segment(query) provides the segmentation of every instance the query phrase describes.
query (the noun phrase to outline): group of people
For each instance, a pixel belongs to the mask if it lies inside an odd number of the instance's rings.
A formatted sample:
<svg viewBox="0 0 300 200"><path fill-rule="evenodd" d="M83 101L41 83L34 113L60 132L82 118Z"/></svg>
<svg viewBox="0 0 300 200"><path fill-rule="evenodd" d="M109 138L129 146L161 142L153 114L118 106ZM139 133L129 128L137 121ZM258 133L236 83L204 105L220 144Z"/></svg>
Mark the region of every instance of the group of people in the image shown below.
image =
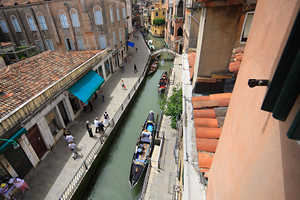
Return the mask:
<svg viewBox="0 0 300 200"><path fill-rule="evenodd" d="M101 134L100 139L102 144L103 142L103 138L105 131L105 127L106 129L108 125L109 127L109 116L107 112L106 110L103 116L104 117L104 121L99 121L98 118L95 119L93 123L95 127L95 133L99 133ZM86 121L86 127L88 131L90 137L94 137L92 128L91 127L89 121Z"/></svg>
<svg viewBox="0 0 300 200"><path fill-rule="evenodd" d="M15 187L20 189L24 194L25 191L25 187L26 189L30 189L30 188L23 179L19 178L12 178L6 183L2 183L0 186L0 191L1 195L5 197L7 199L11 199L16 200L16 199L13 195L12 189Z"/></svg>

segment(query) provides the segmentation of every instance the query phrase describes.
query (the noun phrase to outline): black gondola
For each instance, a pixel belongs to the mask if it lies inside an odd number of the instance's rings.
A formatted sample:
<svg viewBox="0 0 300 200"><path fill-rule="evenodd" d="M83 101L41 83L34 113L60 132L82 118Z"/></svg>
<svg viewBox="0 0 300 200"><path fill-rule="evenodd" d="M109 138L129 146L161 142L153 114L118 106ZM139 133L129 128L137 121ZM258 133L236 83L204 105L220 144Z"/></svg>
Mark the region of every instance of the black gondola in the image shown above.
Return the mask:
<svg viewBox="0 0 300 200"><path fill-rule="evenodd" d="M159 80L158 87L158 94L164 94L168 87L169 82L168 75L167 71L165 70L164 70Z"/></svg>
<svg viewBox="0 0 300 200"><path fill-rule="evenodd" d="M129 179L130 188L132 189L138 182L148 164L152 149L153 149L155 133L154 111L150 111L147 118L146 119L143 126L138 138L133 156L131 164Z"/></svg>
<svg viewBox="0 0 300 200"><path fill-rule="evenodd" d="M148 74L152 74L158 67L158 63L156 60L150 67L148 71Z"/></svg>

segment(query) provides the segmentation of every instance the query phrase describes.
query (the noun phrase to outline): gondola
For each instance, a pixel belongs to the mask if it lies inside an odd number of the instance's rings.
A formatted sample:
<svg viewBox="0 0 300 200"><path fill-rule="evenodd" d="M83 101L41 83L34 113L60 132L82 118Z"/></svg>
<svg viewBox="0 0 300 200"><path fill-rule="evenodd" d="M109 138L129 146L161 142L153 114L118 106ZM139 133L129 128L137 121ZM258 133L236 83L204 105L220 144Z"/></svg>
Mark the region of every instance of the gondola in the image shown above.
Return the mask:
<svg viewBox="0 0 300 200"><path fill-rule="evenodd" d="M129 179L130 188L132 189L138 182L147 166L154 144L155 131L154 112L150 111L145 121L138 138L133 156L131 164Z"/></svg>
<svg viewBox="0 0 300 200"><path fill-rule="evenodd" d="M152 74L158 67L158 63L156 60L150 67L148 71L148 74Z"/></svg>
<svg viewBox="0 0 300 200"><path fill-rule="evenodd" d="M168 87L169 82L168 75L167 71L165 70L164 70L159 80L158 87L158 94L164 94Z"/></svg>

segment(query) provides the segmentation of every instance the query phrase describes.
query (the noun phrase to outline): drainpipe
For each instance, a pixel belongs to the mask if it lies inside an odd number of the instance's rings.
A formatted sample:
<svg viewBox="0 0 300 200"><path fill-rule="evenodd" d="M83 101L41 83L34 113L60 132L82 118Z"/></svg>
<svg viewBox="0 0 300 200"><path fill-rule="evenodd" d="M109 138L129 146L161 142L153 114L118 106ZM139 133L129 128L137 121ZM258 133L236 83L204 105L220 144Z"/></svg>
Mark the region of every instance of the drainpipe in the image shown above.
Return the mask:
<svg viewBox="0 0 300 200"><path fill-rule="evenodd" d="M37 21L37 19L34 12L32 7L30 5L29 9L30 7L34 20L34 22L37 28L38 37L40 38L42 42L41 43L43 47L44 51L46 51L46 44L45 44L43 39L41 33L39 25ZM39 50L40 52L40 49Z"/></svg>
<svg viewBox="0 0 300 200"><path fill-rule="evenodd" d="M15 9L17 14L18 19L20 22L22 33L24 30L24 36L26 41L30 44L32 43L28 40L28 37L27 32L25 28L22 20L24 18L21 18L20 14L18 10L19 9Z"/></svg>
<svg viewBox="0 0 300 200"><path fill-rule="evenodd" d="M57 44L61 44L61 43L58 32L57 28L55 24L54 18L52 14L52 12L48 3L46 3L44 4L47 12L49 16L49 20L50 22L51 28L53 31L54 37Z"/></svg>
<svg viewBox="0 0 300 200"><path fill-rule="evenodd" d="M69 11L70 10L67 4L68 3L64 3L64 5L65 9L68 22L70 24L69 27L71 37L73 41L73 46L76 52L78 50L77 46L77 42L75 36L75 34L71 18ZM78 16L78 20L79 22L79 18Z"/></svg>

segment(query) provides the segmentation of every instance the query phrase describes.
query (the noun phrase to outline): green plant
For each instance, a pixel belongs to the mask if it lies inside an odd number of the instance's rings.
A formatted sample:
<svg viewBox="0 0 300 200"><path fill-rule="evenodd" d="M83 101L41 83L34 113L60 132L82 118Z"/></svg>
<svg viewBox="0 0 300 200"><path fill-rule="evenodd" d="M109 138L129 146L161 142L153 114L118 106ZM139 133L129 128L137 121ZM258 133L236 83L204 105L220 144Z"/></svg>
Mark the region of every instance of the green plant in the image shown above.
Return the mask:
<svg viewBox="0 0 300 200"><path fill-rule="evenodd" d="M159 25L157 26L161 25L164 25L165 23L165 18L161 18L157 19L154 19L153 22L154 25Z"/></svg>
<svg viewBox="0 0 300 200"><path fill-rule="evenodd" d="M182 114L182 90L181 83L179 83L172 89L173 93L167 100L166 95L164 95L163 100L159 102L158 103L160 107L163 111L163 114L167 116L170 116L171 120L171 128L176 129L176 116L177 118L178 114Z"/></svg>

